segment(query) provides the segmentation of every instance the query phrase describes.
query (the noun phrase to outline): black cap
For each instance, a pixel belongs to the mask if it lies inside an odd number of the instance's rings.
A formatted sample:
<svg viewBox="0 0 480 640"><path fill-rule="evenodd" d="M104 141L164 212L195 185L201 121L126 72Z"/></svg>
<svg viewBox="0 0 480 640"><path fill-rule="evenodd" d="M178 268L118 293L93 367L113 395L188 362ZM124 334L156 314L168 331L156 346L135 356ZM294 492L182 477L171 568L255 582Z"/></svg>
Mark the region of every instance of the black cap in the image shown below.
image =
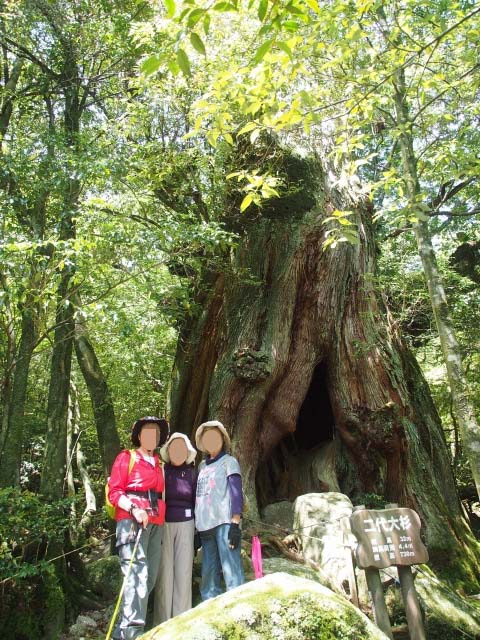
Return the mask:
<svg viewBox="0 0 480 640"><path fill-rule="evenodd" d="M135 421L132 427L131 436L132 443L135 447L139 447L140 445L139 435L143 426L148 423L153 423L158 424L160 431L160 438L157 446L162 446L167 441L169 434L169 425L166 419L153 416L145 416Z"/></svg>

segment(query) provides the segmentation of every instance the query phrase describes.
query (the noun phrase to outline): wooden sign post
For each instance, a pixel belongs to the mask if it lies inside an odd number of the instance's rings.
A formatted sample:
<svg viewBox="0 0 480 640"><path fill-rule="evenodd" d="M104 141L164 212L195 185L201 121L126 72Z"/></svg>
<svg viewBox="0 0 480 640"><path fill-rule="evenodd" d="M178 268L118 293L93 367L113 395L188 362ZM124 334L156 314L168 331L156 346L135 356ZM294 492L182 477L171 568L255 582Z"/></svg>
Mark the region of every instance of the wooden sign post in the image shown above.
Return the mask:
<svg viewBox="0 0 480 640"><path fill-rule="evenodd" d="M426 640L418 597L414 587L411 565L428 562L428 553L420 537L420 518L412 509L399 508L395 505L388 505L393 508L381 510L368 510L361 506L355 508L350 520L352 530L358 542L355 554L357 566L365 570L367 584L371 596L376 625L390 638L393 638L378 569L397 566L411 640Z"/></svg>

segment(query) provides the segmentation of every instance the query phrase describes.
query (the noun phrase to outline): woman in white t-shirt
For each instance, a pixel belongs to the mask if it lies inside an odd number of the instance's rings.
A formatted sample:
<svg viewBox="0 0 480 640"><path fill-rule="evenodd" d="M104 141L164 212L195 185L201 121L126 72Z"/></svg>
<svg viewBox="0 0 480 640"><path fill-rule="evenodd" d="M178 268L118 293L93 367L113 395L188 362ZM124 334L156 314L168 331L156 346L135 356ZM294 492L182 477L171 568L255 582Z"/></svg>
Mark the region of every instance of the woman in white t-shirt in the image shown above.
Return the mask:
<svg viewBox="0 0 480 640"><path fill-rule="evenodd" d="M219 575L222 570L227 591L243 584L244 580L241 558L241 536L240 521L243 508L242 483L239 461L228 453L230 446L230 439L226 430L221 422L213 420L201 424L197 429L195 439L197 448L206 454L206 459L200 464L197 485L195 509L195 526L201 537L202 549L202 581L200 590L203 601L216 596L224 592Z"/></svg>

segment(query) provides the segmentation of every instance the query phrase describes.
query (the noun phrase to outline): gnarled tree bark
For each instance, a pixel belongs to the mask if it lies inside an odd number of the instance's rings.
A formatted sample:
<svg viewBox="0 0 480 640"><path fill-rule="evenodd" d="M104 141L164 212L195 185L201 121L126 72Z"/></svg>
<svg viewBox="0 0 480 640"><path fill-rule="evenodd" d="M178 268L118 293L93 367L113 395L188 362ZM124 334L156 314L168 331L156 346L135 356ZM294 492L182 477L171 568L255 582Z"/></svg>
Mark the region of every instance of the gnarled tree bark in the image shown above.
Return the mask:
<svg viewBox="0 0 480 640"><path fill-rule="evenodd" d="M423 519L432 560L459 566L466 577L478 579L478 567L459 541L471 539L455 490L448 452L440 422L421 371L374 289L375 253L370 204L355 196L354 188L344 194L333 188L320 166L297 159L297 172L310 177L296 188L296 196L278 199L260 215L246 220L238 248L225 261L225 268L214 278L200 315L185 327L178 347L172 392L172 425L191 436L203 418L222 419L232 438L234 453L239 459L252 512L270 502L294 497L308 491L339 489L360 503L370 493L415 509ZM355 210L359 245L340 243L333 249L322 250L326 229L322 222L334 209ZM313 181L317 203L312 202L308 180Z"/></svg>

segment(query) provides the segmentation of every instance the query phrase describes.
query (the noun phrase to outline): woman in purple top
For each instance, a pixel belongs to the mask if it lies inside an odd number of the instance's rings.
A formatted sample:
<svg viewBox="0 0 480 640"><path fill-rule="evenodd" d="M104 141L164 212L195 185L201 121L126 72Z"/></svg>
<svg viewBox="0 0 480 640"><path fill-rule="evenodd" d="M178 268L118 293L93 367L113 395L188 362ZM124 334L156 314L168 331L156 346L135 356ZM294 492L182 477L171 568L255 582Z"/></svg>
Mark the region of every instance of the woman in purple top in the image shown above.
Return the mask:
<svg viewBox="0 0 480 640"><path fill-rule="evenodd" d="M155 589L154 624L157 625L191 608L192 604L192 573L194 546L194 512L197 478L197 473L193 465L196 455L196 451L185 434L174 432L159 452L166 463L164 467L166 511L160 565Z"/></svg>

